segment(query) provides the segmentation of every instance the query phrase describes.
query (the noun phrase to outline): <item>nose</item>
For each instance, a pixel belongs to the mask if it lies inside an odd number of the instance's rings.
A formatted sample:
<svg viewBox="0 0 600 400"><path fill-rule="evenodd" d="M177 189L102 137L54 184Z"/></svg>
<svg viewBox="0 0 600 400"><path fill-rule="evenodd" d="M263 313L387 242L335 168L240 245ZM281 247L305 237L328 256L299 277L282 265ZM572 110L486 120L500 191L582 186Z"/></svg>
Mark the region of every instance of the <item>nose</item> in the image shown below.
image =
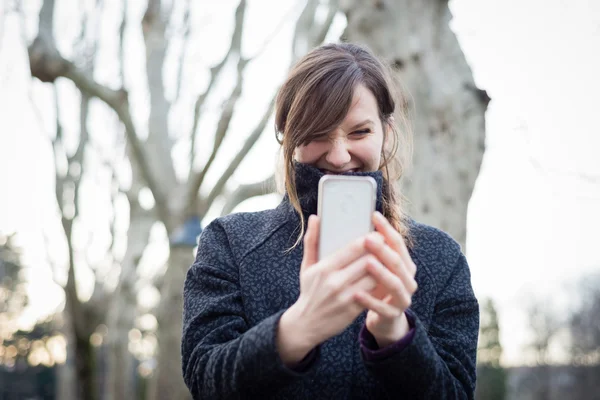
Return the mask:
<svg viewBox="0 0 600 400"><path fill-rule="evenodd" d="M348 150L348 145L347 141L343 138L337 137L331 142L331 146L326 156L326 160L329 164L337 169L341 169L350 162L351 156Z"/></svg>

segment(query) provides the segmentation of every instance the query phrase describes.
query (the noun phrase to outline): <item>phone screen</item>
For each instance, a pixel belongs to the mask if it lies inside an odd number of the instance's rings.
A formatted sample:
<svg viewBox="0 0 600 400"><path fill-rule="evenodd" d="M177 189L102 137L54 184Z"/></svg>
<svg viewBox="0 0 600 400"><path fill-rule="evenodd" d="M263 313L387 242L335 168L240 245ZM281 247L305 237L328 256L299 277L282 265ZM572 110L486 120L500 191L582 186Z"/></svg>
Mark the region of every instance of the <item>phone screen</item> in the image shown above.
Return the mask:
<svg viewBox="0 0 600 400"><path fill-rule="evenodd" d="M321 220L319 242L319 259L325 258L358 237L365 235L373 230L371 217L375 209L376 193L376 181L370 177L327 175L321 179L319 186L319 205L318 214Z"/></svg>

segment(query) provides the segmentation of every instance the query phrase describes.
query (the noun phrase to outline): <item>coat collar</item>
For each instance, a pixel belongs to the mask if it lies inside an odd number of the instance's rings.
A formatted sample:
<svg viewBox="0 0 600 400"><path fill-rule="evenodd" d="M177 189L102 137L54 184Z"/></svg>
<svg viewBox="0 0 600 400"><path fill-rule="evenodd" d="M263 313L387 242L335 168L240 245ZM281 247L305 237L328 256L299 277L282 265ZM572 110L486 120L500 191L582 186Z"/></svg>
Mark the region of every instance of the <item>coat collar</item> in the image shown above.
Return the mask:
<svg viewBox="0 0 600 400"><path fill-rule="evenodd" d="M320 179L325 175L322 171L312 165L295 162L294 166L296 190L305 220L312 214L317 214L318 198L318 188ZM376 171L374 172L351 172L342 174L348 176L369 176L375 179L377 186L377 192L376 209L381 213L383 208L383 192L386 184L384 180L382 171ZM288 204L289 208L294 209L289 202L288 194L286 192L283 202Z"/></svg>

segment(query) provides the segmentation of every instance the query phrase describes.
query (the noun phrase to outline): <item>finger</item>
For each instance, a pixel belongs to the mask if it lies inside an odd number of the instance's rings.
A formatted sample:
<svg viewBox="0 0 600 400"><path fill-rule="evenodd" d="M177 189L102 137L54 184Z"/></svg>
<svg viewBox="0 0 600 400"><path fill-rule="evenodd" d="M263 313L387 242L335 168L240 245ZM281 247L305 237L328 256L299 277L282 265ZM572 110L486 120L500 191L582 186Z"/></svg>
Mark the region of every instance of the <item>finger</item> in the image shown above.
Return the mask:
<svg viewBox="0 0 600 400"><path fill-rule="evenodd" d="M353 292L360 291L369 291L373 290L377 286L377 282L372 276L368 275L367 275L355 282L352 286L350 290Z"/></svg>
<svg viewBox="0 0 600 400"><path fill-rule="evenodd" d="M411 305L412 293L408 291L401 279L390 271L382 264L379 262L374 262L368 264L367 269L372 276L387 289L393 297L395 304L403 309L407 309Z"/></svg>
<svg viewBox="0 0 600 400"><path fill-rule="evenodd" d="M360 258L346 267L329 275L326 283L329 290L336 292L341 292L341 297L344 299L349 299L357 290L372 290L377 286L377 282L367 271L368 264L374 260L374 256L368 255Z"/></svg>
<svg viewBox="0 0 600 400"><path fill-rule="evenodd" d="M377 281L371 276L367 274L361 278L360 278L354 283L342 290L339 295L339 298L342 302L347 300L351 301L354 294L358 292L365 291L370 291L374 289L377 285Z"/></svg>
<svg viewBox="0 0 600 400"><path fill-rule="evenodd" d="M373 240L378 240L383 241L382 237L376 233L372 233L354 240L353 242L340 249L330 256L323 260L322 269L323 267L323 273L327 274L336 270L342 269L366 254L367 252L365 243L368 237L373 237Z"/></svg>
<svg viewBox="0 0 600 400"><path fill-rule="evenodd" d="M417 284L414 278L414 274L410 272L405 263L398 253L385 243L373 241L370 237L366 243L367 250L377 257L378 260L382 263L393 273L401 279L403 283L410 293L414 293L417 288Z"/></svg>
<svg viewBox="0 0 600 400"><path fill-rule="evenodd" d="M411 258L407 247L403 237L389 222L380 212L374 212L373 221L376 231L383 235L386 243L395 251L399 254L406 266L410 274L414 276L416 272L416 266Z"/></svg>
<svg viewBox="0 0 600 400"><path fill-rule="evenodd" d="M339 282L340 287L345 287L356 281L360 278L365 277L369 278L370 280L374 282L374 279L370 277L367 271L367 267L369 263L374 257L371 255L367 255L361 257L346 267L339 270L335 271L330 274L330 278L334 279Z"/></svg>
<svg viewBox="0 0 600 400"><path fill-rule="evenodd" d="M366 308L375 312L380 316L386 319L393 319L401 316L403 311L397 307L394 306L376 298L364 291L359 292L355 293L354 298L360 305Z"/></svg>
<svg viewBox="0 0 600 400"><path fill-rule="evenodd" d="M310 215L307 224L307 229L304 237L304 241L303 259L301 265L301 270L304 270L318 262L319 219L316 215Z"/></svg>
<svg viewBox="0 0 600 400"><path fill-rule="evenodd" d="M380 233L384 236L385 240L393 249L399 253L403 250L401 244L403 240L400 234L389 222L381 213L376 211L373 215L373 221L376 231Z"/></svg>

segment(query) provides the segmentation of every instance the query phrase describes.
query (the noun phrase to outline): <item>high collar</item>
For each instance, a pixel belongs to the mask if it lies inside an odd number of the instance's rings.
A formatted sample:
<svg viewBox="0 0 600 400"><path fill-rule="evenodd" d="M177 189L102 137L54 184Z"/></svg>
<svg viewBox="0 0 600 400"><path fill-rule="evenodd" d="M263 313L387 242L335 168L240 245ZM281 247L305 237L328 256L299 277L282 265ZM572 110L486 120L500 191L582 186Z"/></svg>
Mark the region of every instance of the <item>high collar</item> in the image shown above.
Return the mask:
<svg viewBox="0 0 600 400"><path fill-rule="evenodd" d="M322 171L312 165L296 162L294 164L296 189L299 200L305 219L312 214L317 214L318 196L318 188L320 179L325 175ZM342 174L348 176L369 176L375 179L377 186L376 210L382 213L382 195L385 183L381 170L374 172L350 172Z"/></svg>

